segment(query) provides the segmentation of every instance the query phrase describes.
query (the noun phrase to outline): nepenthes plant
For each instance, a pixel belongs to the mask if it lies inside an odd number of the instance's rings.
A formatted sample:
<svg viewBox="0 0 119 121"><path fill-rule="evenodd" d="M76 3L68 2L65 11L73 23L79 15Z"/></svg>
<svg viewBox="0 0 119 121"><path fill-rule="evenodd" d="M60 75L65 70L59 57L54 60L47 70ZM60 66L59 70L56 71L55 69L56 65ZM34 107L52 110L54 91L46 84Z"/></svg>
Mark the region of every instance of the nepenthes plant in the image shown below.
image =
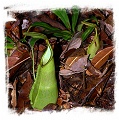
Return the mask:
<svg viewBox="0 0 119 121"><path fill-rule="evenodd" d="M56 104L58 96L58 90L56 77L55 72L55 67L53 55L53 51L51 46L50 45L48 38L44 35L40 33L30 32L26 32L28 33L23 33L27 36L31 36L32 38L30 42L30 43L32 50L33 66L34 82L34 83L31 89L29 97L31 102L32 107L36 109L42 110L43 108L49 104ZM35 78L34 67L34 55L33 48L35 44L35 42L39 39L44 39L46 43L47 47L47 48L41 59L37 69L36 76Z"/></svg>
<svg viewBox="0 0 119 121"><path fill-rule="evenodd" d="M30 17L31 21L28 26L24 31L24 29L20 32L21 36L16 43L17 38L13 39L15 35L8 34L6 37L6 54L8 57L8 61L10 66L7 72L9 72L10 82L15 86L12 90L12 96L11 103L12 107L20 109L29 102L33 110L44 110L49 104L53 108L58 110L71 108L78 106L92 106L94 107L104 105L104 100L102 98L106 92L109 97L112 92L112 87L105 87L111 82L108 82L113 71L114 66L114 62L113 53L114 49L111 37L112 37L111 24L109 26L105 21L108 17L103 10L93 10L85 15L77 6L73 6L70 10L64 8L60 9L53 9L49 11L42 12L35 17L37 18ZM16 22L14 26L18 24L20 28L23 25L27 18L21 20L22 23ZM20 67L25 68L27 67L26 71L21 72ZM40 55L36 51L41 49ZM15 50L16 51L11 54L11 50ZM21 76L27 73L28 74L24 77ZM27 66L22 67L25 63ZM11 64L10 60L14 60ZM23 77L22 81L18 81ZM53 37L56 40L52 40ZM111 106L111 103L107 104ZM110 17L110 13L108 10L109 15ZM14 30L14 27L11 29ZM14 96L17 95L17 98ZM111 100L113 100L110 96ZM101 101L101 105L99 102Z"/></svg>

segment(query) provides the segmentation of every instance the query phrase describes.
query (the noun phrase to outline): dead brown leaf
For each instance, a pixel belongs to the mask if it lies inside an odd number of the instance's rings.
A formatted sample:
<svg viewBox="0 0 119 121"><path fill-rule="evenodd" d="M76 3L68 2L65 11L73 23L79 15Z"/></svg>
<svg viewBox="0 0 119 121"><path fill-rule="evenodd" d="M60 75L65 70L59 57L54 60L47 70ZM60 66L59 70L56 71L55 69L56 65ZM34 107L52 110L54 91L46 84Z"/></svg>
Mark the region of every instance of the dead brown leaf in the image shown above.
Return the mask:
<svg viewBox="0 0 119 121"><path fill-rule="evenodd" d="M97 69L101 69L100 68L104 63L105 65L105 63L108 59L111 54L112 54L114 50L113 46L109 47L108 47L98 52L92 60L91 62L93 66Z"/></svg>
<svg viewBox="0 0 119 121"><path fill-rule="evenodd" d="M72 49L78 49L80 46L82 41L81 36L81 32L77 32L79 33L76 33L69 43L67 45L63 52L61 53L60 58L63 59L66 52Z"/></svg>
<svg viewBox="0 0 119 121"><path fill-rule="evenodd" d="M72 62L69 68L70 69L64 69L60 70L59 74L62 75L71 75L77 73L83 72L84 71L86 66L87 66L87 63L88 55L84 55L84 56L80 58L76 61L74 61ZM76 60L77 58L76 59L74 58Z"/></svg>
<svg viewBox="0 0 119 121"><path fill-rule="evenodd" d="M16 72L23 63L25 61L31 58L30 57L28 50L26 49L22 46L21 46L19 47L13 51L13 52L9 58L8 56L8 65L9 69L8 67L9 73L9 78L11 78Z"/></svg>
<svg viewBox="0 0 119 121"><path fill-rule="evenodd" d="M65 69L69 69L73 63L74 63L79 60L79 59L85 55L85 52L83 48L79 48L75 50L67 59L65 63Z"/></svg>
<svg viewBox="0 0 119 121"><path fill-rule="evenodd" d="M87 88L88 87L85 91L86 91L86 94L83 100L82 101L81 105L83 105L87 102L89 101L91 104L91 100L90 97L91 99L91 95L92 97L94 93L96 97L97 96L101 95L105 88L105 86L107 83L112 72L112 65L111 67L107 73L101 78L95 78L95 80L92 80L90 76L87 80L87 86L88 84ZM95 98L93 96L92 100Z"/></svg>
<svg viewBox="0 0 119 121"><path fill-rule="evenodd" d="M19 91L18 102L17 106L18 110L18 112L22 112L25 108L25 102L26 104L29 100L29 95L33 81L32 80L31 75L28 71L27 73L27 77L26 80L23 85Z"/></svg>
<svg viewBox="0 0 119 121"><path fill-rule="evenodd" d="M100 76L102 73L101 74L100 70L96 69L91 63L92 62L88 61L87 66L86 74L90 76L91 75Z"/></svg>
<svg viewBox="0 0 119 121"><path fill-rule="evenodd" d="M13 89L11 93L12 99L11 100L11 104L13 107L14 110L17 104L17 100L16 91L16 85L18 81L19 80L15 80L13 84Z"/></svg>
<svg viewBox="0 0 119 121"><path fill-rule="evenodd" d="M71 108L71 104L68 102L67 102L62 105L64 109L70 109Z"/></svg>

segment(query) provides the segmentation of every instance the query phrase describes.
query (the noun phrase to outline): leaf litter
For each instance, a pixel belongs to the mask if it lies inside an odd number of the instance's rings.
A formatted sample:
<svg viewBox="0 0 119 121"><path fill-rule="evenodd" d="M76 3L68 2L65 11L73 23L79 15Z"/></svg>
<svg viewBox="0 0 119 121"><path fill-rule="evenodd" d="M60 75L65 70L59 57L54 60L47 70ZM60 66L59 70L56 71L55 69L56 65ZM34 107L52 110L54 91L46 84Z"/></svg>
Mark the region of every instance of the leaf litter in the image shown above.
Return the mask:
<svg viewBox="0 0 119 121"><path fill-rule="evenodd" d="M88 11L84 11L78 14L78 23L73 25L73 32L74 30L74 25L79 25L81 31L76 32L71 39L67 41L59 37L55 37L50 33L47 35L50 41L49 41L53 49L54 53L54 58L56 66L56 73L58 85L59 93L58 99L56 104L50 104L46 106L43 110L57 110L55 111L66 109L70 109L74 107L78 107L83 106L99 108L107 110L113 110L115 102L114 93L115 76L114 78L115 70L114 71L115 66L114 57L113 32L114 34L113 27L113 14L111 10L95 9ZM69 30L71 26L70 27L69 23L65 26L66 21L64 19L64 25L61 21L52 11L43 11L42 14L38 14L37 15L35 11L27 12L17 13L13 12L17 22L7 22L5 26L5 35L11 37L17 48L13 48L12 51L8 49L7 51L10 52L10 55L5 55L8 62L7 69L7 73L9 73L9 83L13 88L8 87L9 93L8 92L9 100L9 107L15 110L19 113L23 113L26 108L35 111L31 106L29 98L29 94L33 83L34 82L33 77L31 55L31 51L29 46L25 43L21 44L20 39L22 40L24 38L24 34L33 22L43 22L48 24L53 27L63 30ZM36 42L34 47L35 73L37 68L37 67L47 45L41 40ZM81 21L85 20L89 20L89 22L97 25L97 32L98 36L95 37L95 29L81 25ZM34 27L29 31L33 32L37 32L41 33L45 31L43 27ZM96 47L95 44L90 45L94 37L99 41L100 46ZM95 16L97 19L89 19L91 17ZM82 41L84 32L86 36L84 36L85 40ZM88 51L90 46L90 51L87 55L87 49ZM73 15L69 12L68 17ZM65 11L62 12L66 15ZM29 43L29 37L27 37ZM87 30L89 28L92 30Z"/></svg>

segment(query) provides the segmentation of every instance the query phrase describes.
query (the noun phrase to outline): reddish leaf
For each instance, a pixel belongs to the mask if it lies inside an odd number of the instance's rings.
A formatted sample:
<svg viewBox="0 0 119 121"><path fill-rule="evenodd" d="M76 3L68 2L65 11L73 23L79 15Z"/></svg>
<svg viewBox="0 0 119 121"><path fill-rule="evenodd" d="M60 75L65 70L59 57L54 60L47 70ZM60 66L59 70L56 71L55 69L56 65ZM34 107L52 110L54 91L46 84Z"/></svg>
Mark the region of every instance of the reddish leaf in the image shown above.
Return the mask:
<svg viewBox="0 0 119 121"><path fill-rule="evenodd" d="M80 48L79 48L73 52L67 59L65 63L65 69L69 69L72 64L77 61L79 60L77 59L79 59L85 55L85 53L84 49Z"/></svg>
<svg viewBox="0 0 119 121"><path fill-rule="evenodd" d="M108 59L109 57L113 52L114 48L111 46L112 47L108 47L98 52L92 60L91 62L92 64L96 69L100 69L101 66L105 64L105 63Z"/></svg>
<svg viewBox="0 0 119 121"><path fill-rule="evenodd" d="M61 106L63 102L63 99L62 98L58 98L57 103L60 107Z"/></svg>
<svg viewBox="0 0 119 121"><path fill-rule="evenodd" d="M114 30L113 31L113 26L111 26L111 25L106 23L106 22L101 20L100 23L100 28L103 30L105 30L105 33L109 36L113 34Z"/></svg>
<svg viewBox="0 0 119 121"><path fill-rule="evenodd" d="M71 75L74 73L72 71L65 69L61 69L59 72L60 75L66 75L64 76Z"/></svg>
<svg viewBox="0 0 119 121"><path fill-rule="evenodd" d="M29 53L26 49L21 46L20 47L13 51L13 52L9 58L8 56L8 65L9 69L8 67L9 73L9 78L11 78L16 72L19 68L24 62L25 61L29 59L30 58Z"/></svg>
<svg viewBox="0 0 119 121"><path fill-rule="evenodd" d="M112 35L114 31L112 26L109 24L105 23L106 29L105 27L105 32L106 32L108 36Z"/></svg>
<svg viewBox="0 0 119 121"><path fill-rule="evenodd" d="M63 52L61 53L60 58L63 59L66 52L72 49L76 49L80 47L82 40L80 36L81 36L81 32L79 32L76 34L75 35L72 39L67 45Z"/></svg>
<svg viewBox="0 0 119 121"><path fill-rule="evenodd" d="M104 40L108 38L108 37L104 30L101 30L100 35L100 40Z"/></svg>
<svg viewBox="0 0 119 121"><path fill-rule="evenodd" d="M20 39L20 31L19 33L20 29L19 31L20 20L18 20L13 23L15 24L12 24L11 31L12 34L16 36L15 37Z"/></svg>
<svg viewBox="0 0 119 121"><path fill-rule="evenodd" d="M100 10L96 9L92 11L95 15L96 17L100 17L103 21L105 18L105 17L101 12Z"/></svg>
<svg viewBox="0 0 119 121"><path fill-rule="evenodd" d="M84 55L84 56L80 58L76 61L73 61L69 67L69 71L68 69L64 69L60 70L60 73L59 71L60 75L71 75L77 73L83 72L85 69L86 64L87 66L87 61L88 55Z"/></svg>
<svg viewBox="0 0 119 121"><path fill-rule="evenodd" d="M86 55L82 57L72 64L70 69L76 72L83 72L85 68L85 67L87 64L88 55Z"/></svg>
<svg viewBox="0 0 119 121"><path fill-rule="evenodd" d="M90 76L91 75L100 76L102 73L92 65L90 61L88 61L86 74Z"/></svg>
<svg viewBox="0 0 119 121"><path fill-rule="evenodd" d="M8 57L8 69L15 65L15 63L20 59L18 57L14 57L10 56L12 57Z"/></svg>
<svg viewBox="0 0 119 121"><path fill-rule="evenodd" d="M40 44L39 47L39 51L44 51L46 48L44 45Z"/></svg>
<svg viewBox="0 0 119 121"><path fill-rule="evenodd" d="M68 49L69 50L75 48L76 49L80 47L82 41L81 38L75 38L77 39L73 39L73 41L71 41L69 46Z"/></svg>
<svg viewBox="0 0 119 121"><path fill-rule="evenodd" d="M105 21L106 23L111 25L112 27L113 25L113 15L111 15L113 14L109 15L107 19Z"/></svg>

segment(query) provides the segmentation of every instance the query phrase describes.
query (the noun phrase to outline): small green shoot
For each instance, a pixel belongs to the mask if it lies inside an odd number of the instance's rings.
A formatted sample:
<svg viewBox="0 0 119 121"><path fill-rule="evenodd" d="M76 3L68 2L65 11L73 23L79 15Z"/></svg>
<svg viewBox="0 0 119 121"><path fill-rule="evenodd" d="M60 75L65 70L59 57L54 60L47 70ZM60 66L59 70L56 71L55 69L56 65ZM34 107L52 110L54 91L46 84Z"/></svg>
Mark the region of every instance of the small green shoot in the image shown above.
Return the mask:
<svg viewBox="0 0 119 121"><path fill-rule="evenodd" d="M88 54L91 56L88 58L92 59L93 58L100 47L99 37L97 33L97 29L95 27L95 35L92 42L91 43L88 47L87 51L87 55Z"/></svg>

